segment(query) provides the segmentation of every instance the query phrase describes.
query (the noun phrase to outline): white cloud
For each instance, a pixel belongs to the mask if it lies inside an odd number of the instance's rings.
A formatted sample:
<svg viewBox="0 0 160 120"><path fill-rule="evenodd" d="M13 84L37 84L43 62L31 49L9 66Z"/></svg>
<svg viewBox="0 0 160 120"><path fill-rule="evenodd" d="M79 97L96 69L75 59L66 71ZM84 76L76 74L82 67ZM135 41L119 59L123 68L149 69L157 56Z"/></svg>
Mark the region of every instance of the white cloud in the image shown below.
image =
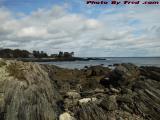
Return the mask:
<svg viewBox="0 0 160 120"><path fill-rule="evenodd" d="M41 28L31 27L27 27L29 28L23 28L22 30L18 31L17 36L18 37L34 37L32 38L36 37L43 36L47 35L47 31L45 29Z"/></svg>
<svg viewBox="0 0 160 120"><path fill-rule="evenodd" d="M140 8L135 11L133 9L125 8L120 12L114 12L118 9L112 7L112 11L108 12L103 12L95 18L91 18L87 17L85 13L71 13L67 11L68 6L64 5L65 6L55 6L51 9L41 9L34 11L29 15L24 15L19 18L13 16L12 12L2 7L0 10L1 17L0 15L0 31L0 47L19 48L31 50L35 49L44 50L50 53L57 52L61 50L66 51L74 51L80 56L160 56L159 52L160 50L160 40L159 42L160 34L160 22L159 24L160 16L159 17L160 12L157 8L148 10L146 15L146 9ZM154 49L156 51L153 53Z"/></svg>

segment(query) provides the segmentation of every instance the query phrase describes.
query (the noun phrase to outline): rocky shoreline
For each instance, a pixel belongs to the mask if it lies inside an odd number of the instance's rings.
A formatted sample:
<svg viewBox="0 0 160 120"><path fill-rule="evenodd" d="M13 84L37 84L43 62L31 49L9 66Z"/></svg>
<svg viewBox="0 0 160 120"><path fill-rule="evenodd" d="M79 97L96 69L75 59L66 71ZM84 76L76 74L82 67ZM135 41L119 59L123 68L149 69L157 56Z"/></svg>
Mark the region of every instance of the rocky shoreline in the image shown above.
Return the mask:
<svg viewBox="0 0 160 120"><path fill-rule="evenodd" d="M160 68L156 67L138 67L131 63L125 64L119 64L112 70L106 67L101 66L97 66L87 67L83 69L79 70L73 70L61 68L53 65L41 65L36 63L16 61L17 60L2 60L1 58L0 63L0 120L160 120Z"/></svg>

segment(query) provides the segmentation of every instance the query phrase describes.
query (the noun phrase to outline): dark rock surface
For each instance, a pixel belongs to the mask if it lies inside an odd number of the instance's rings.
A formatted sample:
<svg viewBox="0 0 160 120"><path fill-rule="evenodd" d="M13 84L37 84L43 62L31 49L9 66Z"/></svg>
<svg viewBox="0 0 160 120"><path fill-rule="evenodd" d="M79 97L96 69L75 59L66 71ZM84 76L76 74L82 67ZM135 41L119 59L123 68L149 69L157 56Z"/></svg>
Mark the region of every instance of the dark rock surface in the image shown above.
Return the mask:
<svg viewBox="0 0 160 120"><path fill-rule="evenodd" d="M141 75L146 76L148 78L155 80L160 81L160 76L159 72L160 74L160 69L157 67L146 67L148 66L144 67L145 66L141 67L140 72L141 70Z"/></svg>
<svg viewBox="0 0 160 120"><path fill-rule="evenodd" d="M126 64L118 64L114 70L111 70L102 66L97 66L87 67L81 70L72 70L60 68L55 66L47 65L41 65L34 63L28 63L13 61L8 61L0 60L0 120L69 120L160 120L160 80L160 68L154 67L138 67L130 63Z"/></svg>

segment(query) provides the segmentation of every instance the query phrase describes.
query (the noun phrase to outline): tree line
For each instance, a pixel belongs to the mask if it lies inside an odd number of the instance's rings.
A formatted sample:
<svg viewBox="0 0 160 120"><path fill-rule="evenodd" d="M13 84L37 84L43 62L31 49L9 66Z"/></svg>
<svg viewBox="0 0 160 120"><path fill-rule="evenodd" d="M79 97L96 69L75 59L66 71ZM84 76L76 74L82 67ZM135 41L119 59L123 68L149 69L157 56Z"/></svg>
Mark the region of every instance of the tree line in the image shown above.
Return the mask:
<svg viewBox="0 0 160 120"><path fill-rule="evenodd" d="M0 49L0 58L72 58L74 56L74 52L64 52L60 51L58 54L54 54L48 55L46 52L42 51L38 51L34 50L33 52L30 52L26 50L14 49L15 50L9 49Z"/></svg>

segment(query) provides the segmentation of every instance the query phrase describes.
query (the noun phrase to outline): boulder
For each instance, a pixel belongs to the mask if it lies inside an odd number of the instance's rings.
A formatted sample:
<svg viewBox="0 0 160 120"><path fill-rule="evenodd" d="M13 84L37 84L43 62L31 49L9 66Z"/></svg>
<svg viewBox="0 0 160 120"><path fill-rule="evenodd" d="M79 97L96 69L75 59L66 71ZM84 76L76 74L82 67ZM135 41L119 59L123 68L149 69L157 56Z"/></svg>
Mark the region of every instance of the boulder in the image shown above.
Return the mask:
<svg viewBox="0 0 160 120"><path fill-rule="evenodd" d="M118 85L123 86L128 86L134 82L135 80L139 79L140 72L138 67L133 64L129 63L128 64L124 63L126 64L121 64L116 67L110 76L110 84L114 85L115 86L120 86Z"/></svg>
<svg viewBox="0 0 160 120"><path fill-rule="evenodd" d="M59 120L77 120L68 113L66 112L64 113L59 116Z"/></svg>

